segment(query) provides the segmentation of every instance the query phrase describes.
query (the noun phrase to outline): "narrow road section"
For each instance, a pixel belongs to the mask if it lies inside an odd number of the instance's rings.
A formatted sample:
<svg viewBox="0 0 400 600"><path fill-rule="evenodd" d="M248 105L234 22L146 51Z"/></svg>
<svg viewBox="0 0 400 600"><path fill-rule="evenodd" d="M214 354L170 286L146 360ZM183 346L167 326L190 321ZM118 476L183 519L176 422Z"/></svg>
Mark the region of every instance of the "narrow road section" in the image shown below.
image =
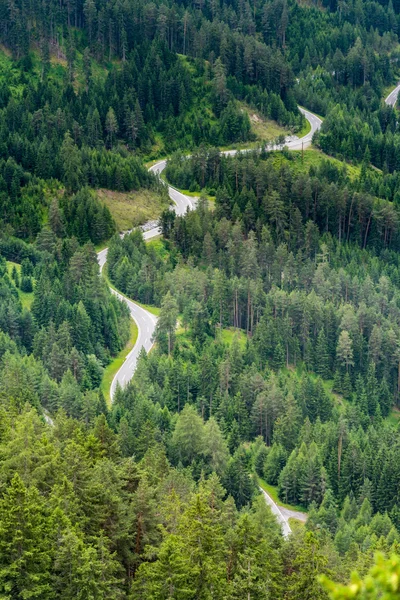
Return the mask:
<svg viewBox="0 0 400 600"><path fill-rule="evenodd" d="M156 316L151 313L118 292L114 288L110 287L110 291L117 296L120 300L125 301L130 311L131 316L137 324L138 330L138 335L137 340L134 346L127 356L124 362L114 377L111 384L110 393L111 400L113 399L118 383L122 388L125 387L132 377L135 371L138 358L143 347L148 354L153 345L153 338L157 320ZM108 249L105 249L97 254L100 270L101 272L106 263ZM152 237L159 234L155 233Z"/></svg>
<svg viewBox="0 0 400 600"><path fill-rule="evenodd" d="M268 494L267 492L260 487L260 490L264 497L266 502L270 507L272 512L275 516L282 529L282 533L284 537L288 537L291 533L291 529L288 521L288 517L284 515L281 509L275 502Z"/></svg>
<svg viewBox="0 0 400 600"><path fill-rule="evenodd" d="M122 296L114 289L110 288L112 292L127 302L132 318L136 321L139 333L136 344L113 379L110 391L110 396L112 400L118 384L122 387L126 386L134 374L138 357L142 348L148 352L154 344L152 340L157 320L155 316L135 303ZM313 134L321 127L322 120L317 116L303 108L298 107L310 124L310 132L302 138L291 138L286 141L285 146L292 150L299 150L311 146ZM194 208L194 199L184 194L172 186L168 184L168 193L174 204L175 214L182 215ZM159 176L168 164L165 158L153 165L149 170ZM144 239L149 240L161 234L161 230L157 225L143 232ZM102 270L106 262L108 249L107 248L97 253L100 270ZM223 153L228 156L234 156L238 150L230 150Z"/></svg>
<svg viewBox="0 0 400 600"><path fill-rule="evenodd" d="M386 104L391 106L394 107L397 101L398 96L400 91L400 83L387 97L385 100L385 102Z"/></svg>
<svg viewBox="0 0 400 600"><path fill-rule="evenodd" d="M112 401L118 385L125 387L133 376L136 368L138 357L143 347L148 353L153 345L153 337L157 321L155 316L132 301L123 296L110 286L111 292L127 303L131 316L138 325L138 337L135 345L126 358L123 364L112 381L110 395ZM291 150L299 150L307 148L311 145L314 133L321 127L322 121L319 117L300 107L298 107L310 124L310 132L302 138L290 138L283 144ZM169 184L168 189L169 195L174 204L173 208L178 215L183 215L194 208L194 201ZM292 532L288 521L289 516L285 515L280 508L268 494L260 488L267 502L280 523L285 538ZM158 176L166 168L167 160L161 160L148 169ZM160 228L155 226L143 232L144 239L149 240L161 234ZM108 248L97 253L100 272L106 263ZM238 150L223 151L223 155L234 156Z"/></svg>

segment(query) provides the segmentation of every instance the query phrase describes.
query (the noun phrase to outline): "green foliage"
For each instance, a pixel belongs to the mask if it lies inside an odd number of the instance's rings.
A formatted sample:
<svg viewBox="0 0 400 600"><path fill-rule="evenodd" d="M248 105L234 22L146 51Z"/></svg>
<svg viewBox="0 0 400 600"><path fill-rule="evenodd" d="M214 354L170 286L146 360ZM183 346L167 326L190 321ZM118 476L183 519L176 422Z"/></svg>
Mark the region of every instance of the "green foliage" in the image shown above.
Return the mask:
<svg viewBox="0 0 400 600"><path fill-rule="evenodd" d="M390 558L385 558L378 554L375 565L370 570L368 576L362 579L354 573L350 585L339 585L330 581L325 577L321 578L322 583L328 592L331 599L336 600L353 599L366 600L373 599L381 597L390 600L395 600L400 597L399 583L399 564L400 560L398 556L394 555Z"/></svg>
<svg viewBox="0 0 400 600"><path fill-rule="evenodd" d="M358 1L350 5L323 0L321 7L277 0L259 4L127 2L114 4L89 0L46 6L15 0L1 3L3 42L13 58L0 54L0 219L2 224L0 276L0 591L3 598L220 599L320 600L327 597L318 575L347 583L354 567L364 576L377 550L389 557L399 545L399 431L386 419L399 396L399 230L398 121L394 110L380 104L383 86L391 84L397 61L398 2ZM131 385L117 392L110 412L99 389L104 368L127 342L129 310L111 294L99 274L94 247L115 234L114 221L90 189L102 187L123 192L145 188L162 195L164 187L141 163L142 156L175 151L167 167L168 180L184 189L208 191L216 200L213 213L202 196L193 212L180 217L167 210L160 219L165 241L147 247L139 231L112 239L108 256L110 280L127 295L160 307L154 349L148 357L143 350ZM296 132L305 124L295 100L327 116L315 142L325 151L362 164L351 170L337 162L269 152L267 148L229 158L206 146L253 141L248 107ZM281 499L308 508L309 520L284 540L263 495L258 495L253 471L277 487ZM330 587L334 597L396 597L398 563L381 561L366 584L356 579L350 589ZM25 292L34 296L30 312L19 300ZM55 63L52 51L65 58L65 66ZM8 273L5 259L21 264Z"/></svg>

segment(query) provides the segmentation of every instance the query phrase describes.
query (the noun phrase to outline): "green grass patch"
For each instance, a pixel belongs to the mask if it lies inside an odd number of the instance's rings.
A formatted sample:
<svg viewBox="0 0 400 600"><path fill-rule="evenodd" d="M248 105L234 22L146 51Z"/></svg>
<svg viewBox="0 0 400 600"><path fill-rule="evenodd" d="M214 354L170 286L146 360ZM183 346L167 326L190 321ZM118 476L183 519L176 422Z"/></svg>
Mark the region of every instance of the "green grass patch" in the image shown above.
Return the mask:
<svg viewBox="0 0 400 600"><path fill-rule="evenodd" d="M34 297L33 292L28 293L24 292L17 288L19 298L23 307L30 310ZM21 277L21 265L7 260L7 268L8 274L11 280L11 275L14 265L18 273L19 277ZM34 281L32 278L33 283L34 285Z"/></svg>
<svg viewBox="0 0 400 600"><path fill-rule="evenodd" d="M148 160L144 163L145 165L148 169L153 166L159 162L160 162L160 159L158 158L154 158L156 159ZM164 158L168 158L166 155Z"/></svg>
<svg viewBox="0 0 400 600"><path fill-rule="evenodd" d="M248 114L251 125L252 132L256 135L257 139L264 142L267 141L272 141L281 135L285 136L291 133L289 130L279 125L274 121L267 119L258 111L250 107L246 103L241 103L241 109Z"/></svg>
<svg viewBox="0 0 400 600"><path fill-rule="evenodd" d="M183 189L179 189L180 192L190 197L199 198L202 193L201 191L197 191L193 192L188 190ZM165 180L167 181L166 178ZM171 183L170 185L172 185ZM174 185L173 187L175 187ZM176 189L178 189L177 187Z"/></svg>
<svg viewBox="0 0 400 600"><path fill-rule="evenodd" d="M297 174L304 173L308 173L311 166L318 168L322 162L327 160L337 167L341 169L345 167L348 177L352 180L356 179L360 176L361 170L361 166L350 164L343 162L338 159L325 154L321 151L315 148L307 148L304 152L300 151L290 151L290 159L286 158L282 152L278 151L274 152L272 159L275 166L279 166L286 164Z"/></svg>
<svg viewBox="0 0 400 600"><path fill-rule="evenodd" d="M304 528L305 524L305 522L298 519L297 519L290 517L288 520L289 525L292 531L295 531Z"/></svg>
<svg viewBox="0 0 400 600"><path fill-rule="evenodd" d="M393 407L391 411L386 420L389 423L395 427L397 427L400 421L400 411L397 407Z"/></svg>
<svg viewBox="0 0 400 600"><path fill-rule="evenodd" d="M209 208L210 210L214 210L215 206L215 196L209 195L205 189L201 190L193 191L178 188L168 181L165 171L162 171L160 176L162 180L169 185L183 194L189 197L198 198L203 197L207 199Z"/></svg>
<svg viewBox="0 0 400 600"><path fill-rule="evenodd" d="M257 477L258 484L263 490L267 492L270 497L271 497L278 506L291 510L302 512L308 512L303 506L299 505L293 505L287 504L281 501L278 496L278 490L277 486L273 486L268 484L261 478Z"/></svg>
<svg viewBox="0 0 400 600"><path fill-rule="evenodd" d="M152 239L147 242L147 246L153 249L157 255L159 257L164 261L168 259L170 253L169 252L165 245L162 237L158 235L158 237Z"/></svg>
<svg viewBox="0 0 400 600"><path fill-rule="evenodd" d="M219 334L221 339L226 345L231 345L234 339L237 339L241 350L244 350L246 345L246 335L244 331L240 330L236 330L232 328L227 328L222 330L220 335L218 329L216 334L217 340ZM181 325L182 315L178 315L178 327L176 331L176 336L179 341L184 343L191 347L193 343L189 327L187 330Z"/></svg>
<svg viewBox="0 0 400 600"><path fill-rule="evenodd" d="M310 122L306 119L305 118L305 122L303 126L300 131L295 134L300 138L305 137L311 130L311 126Z"/></svg>
<svg viewBox="0 0 400 600"><path fill-rule="evenodd" d="M232 328L223 328L221 334L221 338L224 343L231 345L234 339L238 340L240 348L243 350L246 346L246 335L244 331Z"/></svg>
<svg viewBox="0 0 400 600"><path fill-rule="evenodd" d="M95 248L96 252L99 252L107 248L108 248L109 244L109 240L105 240L107 241L100 242L100 243L95 245Z"/></svg>
<svg viewBox="0 0 400 600"><path fill-rule="evenodd" d="M96 193L100 201L108 207L117 225L118 231L125 231L159 217L162 211L169 207L169 199L153 191L142 189L138 191L125 193L103 189L99 189Z"/></svg>
<svg viewBox="0 0 400 600"><path fill-rule="evenodd" d="M164 141L160 133L154 131L154 142L152 145L150 150L145 154L143 158L144 158L145 162L151 166L160 160L165 158L166 154L167 154L165 148Z"/></svg>
<svg viewBox="0 0 400 600"><path fill-rule="evenodd" d="M110 407L111 403L110 390L112 382L116 374L124 362L127 356L134 346L138 336L138 329L135 322L132 318L130 321L130 332L129 339L126 345L105 369L100 387L105 397L107 403Z"/></svg>

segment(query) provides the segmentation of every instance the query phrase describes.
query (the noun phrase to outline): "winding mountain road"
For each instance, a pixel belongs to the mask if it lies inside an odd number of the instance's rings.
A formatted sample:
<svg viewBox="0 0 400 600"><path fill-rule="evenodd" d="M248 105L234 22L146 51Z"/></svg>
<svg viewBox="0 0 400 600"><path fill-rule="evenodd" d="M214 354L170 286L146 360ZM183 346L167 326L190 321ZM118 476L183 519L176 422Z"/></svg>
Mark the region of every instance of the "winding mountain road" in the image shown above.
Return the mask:
<svg viewBox="0 0 400 600"><path fill-rule="evenodd" d="M123 296L114 289L110 288L117 297L126 301L132 317L138 325L138 337L135 345L116 374L112 382L110 392L111 399L113 399L117 386L125 387L132 377L135 371L138 357L142 348L148 352L153 344L152 340L157 320L155 316L132 301ZM308 147L312 142L312 137L322 124L322 120L311 112L299 107L301 111L309 122L311 127L309 133L302 138L289 139L285 145L292 150L297 150ZM184 215L186 211L194 208L194 199L185 195L169 184L168 189L169 195L174 204L174 210L179 215ZM167 160L163 159L148 169L159 176L166 167ZM149 240L161 234L159 226L143 231L144 240ZM108 248L97 253L100 269L101 271L106 263ZM236 155L237 150L224 151L225 155Z"/></svg>
<svg viewBox="0 0 400 600"><path fill-rule="evenodd" d="M123 296L111 287L111 292L127 303L132 317L138 325L138 337L135 345L116 374L112 382L110 392L111 399L113 399L117 386L125 387L132 377L136 368L137 360L142 348L149 352L153 345L153 336L158 319L151 313L132 301ZM305 149L311 145L314 133L321 127L322 121L318 116L303 108L298 107L310 124L310 132L301 138L289 138L284 145L291 150L300 150ZM174 204L174 210L179 216L194 208L194 201L169 184L168 189L169 195ZM286 538L291 532L289 521L289 515L282 510L265 491L261 490L265 498L281 525L283 534ZM161 234L159 226L143 231L144 240L149 240ZM161 160L148 169L159 176L166 167L167 160ZM98 252L98 261L101 271L106 263L108 248ZM400 83L395 90L386 98L385 102L393 106L396 102L400 87ZM238 150L230 150L222 153L231 156L236 154ZM279 148L275 145L272 149Z"/></svg>

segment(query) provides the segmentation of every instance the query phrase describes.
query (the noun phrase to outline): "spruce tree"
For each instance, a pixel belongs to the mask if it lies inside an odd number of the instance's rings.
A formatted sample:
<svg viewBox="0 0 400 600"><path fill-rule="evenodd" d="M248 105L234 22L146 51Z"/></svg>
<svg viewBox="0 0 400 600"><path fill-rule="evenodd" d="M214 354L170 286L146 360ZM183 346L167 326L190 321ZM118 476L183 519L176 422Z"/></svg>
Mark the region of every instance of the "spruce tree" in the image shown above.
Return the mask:
<svg viewBox="0 0 400 600"><path fill-rule="evenodd" d="M54 550L50 536L49 523L46 517L44 503L35 487L27 489L17 472L6 489L0 504L0 588L3 597L9 597L10 591L17 598L31 598L44 599L53 597L50 574Z"/></svg>
<svg viewBox="0 0 400 600"><path fill-rule="evenodd" d="M315 369L316 373L320 375L324 379L329 379L331 375L330 368L330 359L328 350L328 346L325 334L324 329L321 329L318 335L315 352Z"/></svg>

